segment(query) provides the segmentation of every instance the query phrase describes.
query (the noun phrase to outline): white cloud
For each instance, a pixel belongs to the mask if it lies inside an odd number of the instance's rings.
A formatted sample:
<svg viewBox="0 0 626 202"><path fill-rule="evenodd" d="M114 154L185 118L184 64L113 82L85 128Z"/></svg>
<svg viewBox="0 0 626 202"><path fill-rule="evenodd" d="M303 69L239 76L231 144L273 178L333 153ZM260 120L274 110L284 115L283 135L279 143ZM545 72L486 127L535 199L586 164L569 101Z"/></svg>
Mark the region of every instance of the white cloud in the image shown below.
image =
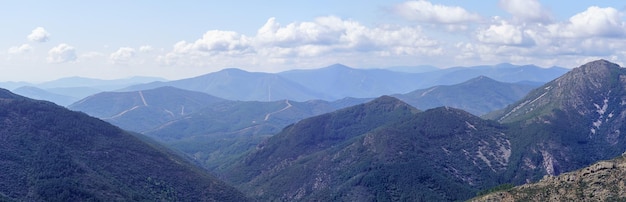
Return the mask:
<svg viewBox="0 0 626 202"><path fill-rule="evenodd" d="M486 43L505 45L530 45L535 43L531 40L533 39L528 38L524 32L523 27L519 26L513 25L504 20L498 20L501 22L497 25L490 25L490 27L486 29L480 30L479 28L478 32L477 37L479 41Z"/></svg>
<svg viewBox="0 0 626 202"><path fill-rule="evenodd" d="M502 62L513 62L552 65L574 66L581 65L576 62L585 58L601 58L621 60L626 57L623 50L626 50L626 24L622 18L623 14L616 9L609 8L590 7L584 11L574 15L565 21L542 23L524 23L519 16L510 19L494 18L490 25L477 28L474 33L476 41L459 43L456 46L460 53L454 57L460 60L497 63Z"/></svg>
<svg viewBox="0 0 626 202"><path fill-rule="evenodd" d="M75 48L69 45L65 44L59 44L59 45L49 50L47 59L48 63L62 63L76 61L77 59Z"/></svg>
<svg viewBox="0 0 626 202"><path fill-rule="evenodd" d="M569 24L566 25L564 32L560 32L564 35L571 37L591 37L595 36L602 37L622 37L626 32L626 26L618 10L610 7L604 8L593 6L584 11L573 16L569 19Z"/></svg>
<svg viewBox="0 0 626 202"><path fill-rule="evenodd" d="M461 7L455 6L449 6L434 4L425 0L419 0L417 1L409 1L396 5L392 10L392 12L409 20L430 23L437 23L450 24L474 22L481 20L481 16L475 13L471 13Z"/></svg>
<svg viewBox="0 0 626 202"><path fill-rule="evenodd" d="M415 65L427 63L441 66L454 65L494 64L504 62L525 63L533 63L546 66L557 65L574 65L578 59L591 57L626 58L626 24L622 19L624 15L614 8L604 8L592 7L565 20L558 21L536 0L527 1L501 0L500 6L512 14L512 18L495 17L491 20L487 20L462 8L436 5L426 1L410 1L396 6L393 11L411 20L422 22L417 25L381 24L374 26L365 25L357 21L332 16L320 17L310 21L285 23L280 24L276 18L269 18L257 31L255 35L246 35L232 31L212 30L207 32L200 38L191 42L181 41L175 44L169 52L162 51L157 60L161 64L181 66L224 67L246 67L273 68L312 67L334 63L359 64L363 66ZM444 28L424 31L421 26ZM521 12L527 9L527 13Z"/></svg>
<svg viewBox="0 0 626 202"><path fill-rule="evenodd" d="M19 46L15 46L8 49L8 53L11 54L20 54L24 53L31 52L33 51L33 47L28 44L23 44Z"/></svg>
<svg viewBox="0 0 626 202"><path fill-rule="evenodd" d="M164 55L158 57L159 61L167 65L172 65L176 64L181 65L186 65L201 66L214 63L216 61L212 61L208 58L238 57L242 60L242 56L253 52L253 48L251 46L251 40L247 37L241 34L230 31L212 30L206 32L201 38L192 43L184 41L176 42L172 51Z"/></svg>
<svg viewBox="0 0 626 202"><path fill-rule="evenodd" d="M143 45L145 46L140 46L139 48L139 52L148 53L146 52L151 52L155 49L152 46L148 45Z"/></svg>
<svg viewBox="0 0 626 202"><path fill-rule="evenodd" d="M50 34L42 27L37 27L27 36L28 40L35 42L45 42L49 40Z"/></svg>
<svg viewBox="0 0 626 202"><path fill-rule="evenodd" d="M192 43L182 41L175 44L172 51L159 57L159 61L166 64L191 65L197 66L210 65L215 65L214 59L220 58L219 64L228 61L239 61L241 64L228 63L228 65L249 65L241 61L258 64L264 64L278 62L300 61L323 57L328 58L332 57L347 56L353 57L362 55L386 57L391 56L424 55L432 55L441 54L441 49L437 47L438 42L425 36L419 27L397 26L391 26L367 27L355 21L347 20L332 16L316 18L314 21L289 23L283 26L277 22L275 18L270 18L257 32L256 36L249 37L235 32L214 30L206 32L202 38Z"/></svg>
<svg viewBox="0 0 626 202"><path fill-rule="evenodd" d="M176 52L185 53L195 51L204 52L209 54L220 53L236 54L237 53L247 52L250 46L250 40L245 36L235 32L229 31L212 30L207 32L199 39L192 43L188 43L184 41L182 41L176 44L175 49Z"/></svg>
<svg viewBox="0 0 626 202"><path fill-rule="evenodd" d="M129 64L129 63L134 56L135 58L136 53L135 49L128 47L122 47L117 50L117 51L110 54L110 59L113 64L125 65Z"/></svg>
<svg viewBox="0 0 626 202"><path fill-rule="evenodd" d="M305 56L320 56L326 54L331 54L351 52L356 53L373 52L389 54L411 54L420 49L437 45L436 41L428 38L422 33L419 27L380 26L372 28L362 25L358 22L349 20L343 20L337 17L331 16L327 17L321 17L312 22L291 23L282 27L276 22L274 18L269 19L265 25L258 30L255 40L255 47L257 50L268 49L280 49L288 55ZM280 52L271 52L270 56L281 56Z"/></svg>
<svg viewBox="0 0 626 202"><path fill-rule="evenodd" d="M552 19L550 12L541 5L538 0L500 0L499 4L501 8L508 12L516 19L526 23L531 22L550 23Z"/></svg>

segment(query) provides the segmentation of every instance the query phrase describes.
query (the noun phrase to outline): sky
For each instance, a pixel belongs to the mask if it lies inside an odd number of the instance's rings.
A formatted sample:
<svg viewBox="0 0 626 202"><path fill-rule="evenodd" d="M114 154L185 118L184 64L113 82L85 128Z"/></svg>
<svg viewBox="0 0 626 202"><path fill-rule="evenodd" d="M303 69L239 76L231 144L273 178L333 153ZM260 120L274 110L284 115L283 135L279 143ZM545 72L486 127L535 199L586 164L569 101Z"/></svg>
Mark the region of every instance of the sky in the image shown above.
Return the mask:
<svg viewBox="0 0 626 202"><path fill-rule="evenodd" d="M558 66L572 68L600 58L626 65L626 2L611 0L583 1L548 0L424 0L411 1L391 0L309 0L289 1L285 0L177 1L121 0L97 1L64 0L58 1L0 0L0 81L18 81L39 82L74 76L107 79L127 78L133 76L154 76L169 79L181 79L217 71L226 68L238 68L255 72L278 72L293 69L319 68L339 63L356 68L383 68L397 66L431 65L443 68L458 66L489 65L501 63L532 64L544 67Z"/></svg>

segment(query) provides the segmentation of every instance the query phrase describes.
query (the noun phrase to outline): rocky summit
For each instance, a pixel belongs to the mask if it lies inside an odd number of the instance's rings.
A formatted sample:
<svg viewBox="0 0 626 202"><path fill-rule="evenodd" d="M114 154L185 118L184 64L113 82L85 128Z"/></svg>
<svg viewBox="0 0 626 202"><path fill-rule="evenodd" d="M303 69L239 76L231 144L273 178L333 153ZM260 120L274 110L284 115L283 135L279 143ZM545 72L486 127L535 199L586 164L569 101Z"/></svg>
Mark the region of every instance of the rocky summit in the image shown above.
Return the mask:
<svg viewBox="0 0 626 202"><path fill-rule="evenodd" d="M619 155L626 150L626 137L621 132L626 130L626 70L618 65L605 60L598 60L583 65L574 69L562 76L532 91L524 98L500 111L485 116L510 126L510 135L513 145L512 165L509 178L516 184L534 181L539 179L544 175L555 175L580 168L601 160L609 159Z"/></svg>

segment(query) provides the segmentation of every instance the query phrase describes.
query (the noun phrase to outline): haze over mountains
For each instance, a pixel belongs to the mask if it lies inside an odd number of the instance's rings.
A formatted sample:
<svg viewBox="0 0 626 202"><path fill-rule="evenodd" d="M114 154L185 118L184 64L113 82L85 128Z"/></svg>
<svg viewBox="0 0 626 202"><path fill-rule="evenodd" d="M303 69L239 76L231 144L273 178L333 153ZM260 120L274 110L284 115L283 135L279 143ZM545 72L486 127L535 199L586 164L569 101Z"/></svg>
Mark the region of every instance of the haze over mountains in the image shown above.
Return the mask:
<svg viewBox="0 0 626 202"><path fill-rule="evenodd" d="M95 116L125 129L140 132L203 166L250 197L259 200L284 200L293 201L330 200L357 201L385 200L398 201L407 200L446 201L465 200L473 197L482 190L508 183L518 185L582 168L595 162L619 156L626 148L626 140L620 131L626 130L626 107L626 69L607 61L599 60L582 65L540 86L529 78L514 83L498 81L486 76L478 76L457 84L443 84L392 95L358 98L346 98L330 101L316 99L304 101L285 99L272 101L232 100L202 92L180 88L187 86L212 86L211 91L221 88L238 89L235 84L248 80L251 85L244 85L242 92L272 88L281 83L292 87L276 89L283 92L307 89L300 94L330 97L381 92L399 89L401 85L381 81L385 74L397 79L414 75L383 70L357 70L338 65L316 70L285 72L277 74L254 73L231 69L185 80L148 83L127 88L154 88L131 91L103 92L84 98L68 107ZM508 67L504 63L500 72L485 66L476 69L506 78L513 69L527 71L532 67ZM317 83L313 79L297 81L286 78L305 78L304 74L317 75ZM429 76L462 74L448 69L453 73L429 72ZM332 89L334 93L320 93L313 89ZM367 82L382 82L379 86L366 86ZM175 83L178 87L160 86ZM222 92L234 96L241 93Z"/></svg>
<svg viewBox="0 0 626 202"><path fill-rule="evenodd" d="M229 100L254 101L274 101L287 99L297 101L304 101L314 99L327 100L331 101L347 97L364 98L373 98L378 96L405 93L418 89L431 87L437 85L448 85L457 84L482 75L497 80L510 83L521 82L532 82L545 83L565 73L567 69L558 67L542 68L530 65L522 66L516 66L508 64L503 64L492 66L460 67L421 73L396 72L383 69L357 69L338 64L323 68L307 70L294 70L274 74L254 72L248 72L236 69L228 69L192 78L174 81L162 82L156 82L131 86L120 91L132 91L152 89L157 87L168 86L189 90L202 92Z"/></svg>
<svg viewBox="0 0 626 202"><path fill-rule="evenodd" d="M331 102L319 100L301 102L290 100L283 100L270 102L221 100L207 94L170 87L160 87L154 89L124 92L105 92L88 97L69 106L70 109L81 111L110 122L122 128L143 133L192 156L211 169L215 168L216 161L223 161L239 155L250 149L267 137L279 132L284 127L305 118L333 111L342 108L366 102L374 98L347 98ZM393 95L421 109L427 109L443 106L457 107L479 115L504 107L520 98L532 89L531 85L498 82L483 76L456 85L438 86L409 93ZM228 69L213 75L209 75L173 82L174 84L189 83L193 80L202 84L211 83L221 79L220 75L227 74L233 77L226 80L247 80L250 75L261 75L265 77L277 78L268 74L247 73L240 70ZM327 72L331 70L349 71L362 75L379 76L378 72L389 72L382 70L357 70L339 65L317 70L310 70L313 76L328 77L327 80L341 80L334 77L334 71ZM349 81L337 87L352 86ZM227 82L233 89L238 82ZM328 76L319 75L315 72L326 72ZM403 73L391 72L397 76L405 75ZM160 86L161 82L146 84ZM244 79L234 77L238 75L245 75ZM225 153L224 145L231 145ZM238 72L238 74L232 74L228 72ZM248 91L242 90L239 94Z"/></svg>
<svg viewBox="0 0 626 202"><path fill-rule="evenodd" d="M152 77L135 77L123 79L106 80L77 77L68 77L46 82L35 84L24 82L0 82L0 87L8 89L19 94L30 98L50 101L63 106L66 106L85 97L104 91L110 91L126 87L130 85L156 81L162 81L165 79Z"/></svg>
<svg viewBox="0 0 626 202"><path fill-rule="evenodd" d="M88 116L82 113L73 112L48 102L32 100L0 89L0 163L0 200L5 201L158 201L247 201L243 194L222 182L175 153L140 135L127 132L100 120Z"/></svg>
<svg viewBox="0 0 626 202"><path fill-rule="evenodd" d="M398 100L388 97L381 97L369 103L306 119L286 128L222 171L226 179L251 196L267 200L464 200L477 190L503 183L519 184L537 180L546 175L555 175L583 167L598 161L620 155L626 148L626 138L618 132L623 130L626 108L622 104L626 98L626 70L608 61L600 60L583 65L533 91L526 97L492 116L503 123L486 121L462 111L445 107L419 112Z"/></svg>
<svg viewBox="0 0 626 202"><path fill-rule="evenodd" d="M221 160L217 152L222 152L224 145L242 145L238 148L231 148L233 153L245 151L253 147L268 136L276 133L289 124L308 117L325 113L364 102L369 99L344 99L332 102L317 100L299 102L286 100L269 102L247 101L232 101L219 98L203 93L179 89L172 87L162 87L143 91L121 92L104 92L86 98L69 106L70 109L84 112L107 121L127 130L138 131L194 156L207 166L215 166L211 161Z"/></svg>
<svg viewBox="0 0 626 202"><path fill-rule="evenodd" d="M565 73L567 69L559 67L541 68L532 65L518 66L505 63L491 66L455 67L446 69L426 68L418 72L394 71L386 69L357 69L338 64L319 69L301 70L293 70L273 74L257 72L249 72L232 68L192 78L170 81L159 78L149 77L136 77L125 79L108 80L72 77L36 84L32 84L24 82L0 82L0 86L25 96L36 99L48 100L60 105L65 106L93 94L106 91L132 91L153 89L159 87L170 86L188 90L202 92L225 99L247 101L275 101L287 99L297 101L303 101L317 99L331 101L347 97L364 98L373 98L382 95L398 94L439 85L454 85L479 76L485 76L500 81L510 83L517 83L521 82L532 85L540 85Z"/></svg>
<svg viewBox="0 0 626 202"><path fill-rule="evenodd" d="M485 76L480 76L459 84L451 85L441 85L423 89L416 90L405 94L396 94L392 96L396 97L419 109L429 109L437 107L446 106L462 109L476 115L482 115L495 110L501 109L525 96L530 91L536 87L536 85L520 83L509 83L499 82Z"/></svg>

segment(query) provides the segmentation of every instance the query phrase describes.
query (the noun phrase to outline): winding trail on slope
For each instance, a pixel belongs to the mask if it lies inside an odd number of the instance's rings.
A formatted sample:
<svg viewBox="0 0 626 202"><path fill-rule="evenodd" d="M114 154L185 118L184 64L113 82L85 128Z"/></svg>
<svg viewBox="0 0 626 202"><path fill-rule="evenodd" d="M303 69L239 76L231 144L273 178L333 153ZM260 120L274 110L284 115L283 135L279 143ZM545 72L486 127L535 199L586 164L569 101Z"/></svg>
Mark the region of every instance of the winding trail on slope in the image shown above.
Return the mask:
<svg viewBox="0 0 626 202"><path fill-rule="evenodd" d="M285 102L287 105L287 106L280 110L266 114L264 121L267 121L270 117L270 116L274 114L279 113L292 107L292 106L289 102L289 100L285 100Z"/></svg>
<svg viewBox="0 0 626 202"><path fill-rule="evenodd" d="M135 106L131 108L123 111L121 112L120 113L108 118L104 118L107 119L115 119L123 115L128 112L136 109L140 107L141 106Z"/></svg>
<svg viewBox="0 0 626 202"><path fill-rule="evenodd" d="M148 106L148 105L143 95L142 91L138 91L144 105L144 106Z"/></svg>
<svg viewBox="0 0 626 202"><path fill-rule="evenodd" d="M120 117L126 113L136 109L142 106L133 106L132 108L125 110L115 115L108 118L103 118L106 119L115 119ZM148 106L148 105L143 95L142 91L138 91L140 97L142 101L144 106Z"/></svg>

